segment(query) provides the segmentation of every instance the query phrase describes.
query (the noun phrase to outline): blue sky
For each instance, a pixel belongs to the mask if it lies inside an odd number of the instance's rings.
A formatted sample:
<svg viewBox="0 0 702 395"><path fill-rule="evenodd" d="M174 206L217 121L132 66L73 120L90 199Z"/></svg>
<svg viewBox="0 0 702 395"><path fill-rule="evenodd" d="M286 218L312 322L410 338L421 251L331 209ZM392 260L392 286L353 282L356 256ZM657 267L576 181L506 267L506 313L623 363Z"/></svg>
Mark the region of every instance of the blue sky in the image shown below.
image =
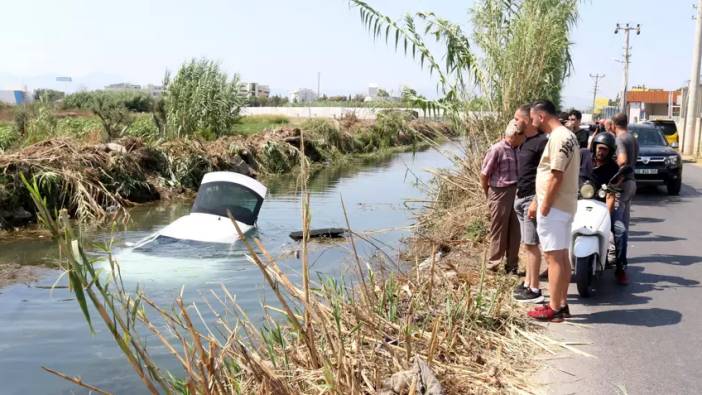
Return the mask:
<svg viewBox="0 0 702 395"><path fill-rule="evenodd" d="M331 94L351 94L363 92L371 81L396 92L401 85L409 85L430 96L435 90L435 84L415 62L397 53L382 40L374 42L362 25L357 11L344 0L203 0L197 1L169 0L125 0L117 2L78 0L3 0L0 30L0 89L26 85L31 89L42 87L63 88L52 80L58 75L71 75L75 80L69 89L96 88L112 82L159 83L166 69L175 70L186 58L203 56L220 61L225 71L239 73L244 80L270 84L273 93L283 94L298 87L316 88L317 71L321 72L322 91ZM592 93L591 73L605 73L600 92L613 97L622 85L622 66L614 60L622 56L623 36L613 34L615 22L641 23L641 35L631 37L632 59L629 84L670 89L682 86L689 78L694 26L692 0L584 0L580 7L580 19L572 36L574 69L565 86L564 105L584 107L590 105ZM468 11L475 1L437 0L367 0L376 8L395 18L412 11L431 10L470 29Z"/></svg>

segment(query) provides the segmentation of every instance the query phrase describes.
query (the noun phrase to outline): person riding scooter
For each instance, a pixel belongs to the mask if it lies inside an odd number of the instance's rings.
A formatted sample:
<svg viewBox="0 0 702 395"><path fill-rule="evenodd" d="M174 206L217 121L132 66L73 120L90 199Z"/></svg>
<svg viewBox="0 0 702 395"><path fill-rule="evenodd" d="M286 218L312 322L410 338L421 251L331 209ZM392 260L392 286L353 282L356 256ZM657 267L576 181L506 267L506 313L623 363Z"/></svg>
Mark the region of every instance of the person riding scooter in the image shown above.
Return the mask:
<svg viewBox="0 0 702 395"><path fill-rule="evenodd" d="M588 179L593 185L597 189L604 185L608 184L617 173L619 171L619 167L615 160L616 148L616 142L614 136L608 133L600 133L594 137L590 147L592 153L593 169ZM597 196L598 200L605 202L610 213L614 212L615 194L609 191L604 198Z"/></svg>

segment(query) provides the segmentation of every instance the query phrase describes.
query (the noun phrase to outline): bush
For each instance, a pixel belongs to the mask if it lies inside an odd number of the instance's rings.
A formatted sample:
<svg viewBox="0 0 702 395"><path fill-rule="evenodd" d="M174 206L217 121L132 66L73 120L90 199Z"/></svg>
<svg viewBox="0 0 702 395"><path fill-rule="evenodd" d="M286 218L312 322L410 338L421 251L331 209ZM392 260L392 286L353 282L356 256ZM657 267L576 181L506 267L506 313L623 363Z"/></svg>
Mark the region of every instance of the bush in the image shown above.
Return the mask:
<svg viewBox="0 0 702 395"><path fill-rule="evenodd" d="M10 124L0 124L0 152L4 151L14 144L18 139L19 135L16 129Z"/></svg>
<svg viewBox="0 0 702 395"><path fill-rule="evenodd" d="M91 117L66 117L58 120L56 128L56 134L79 138L83 138L91 134L102 131L102 126L98 118Z"/></svg>
<svg viewBox="0 0 702 395"><path fill-rule="evenodd" d="M47 102L52 103L57 101L61 99L65 96L64 92L59 91L51 89L38 89L34 91L34 101L38 101L43 100Z"/></svg>
<svg viewBox="0 0 702 395"><path fill-rule="evenodd" d="M151 112L154 107L154 100L150 95L145 92L135 91L117 91L97 90L99 91L82 92L78 92L67 96L63 101L62 109L75 109L92 110L96 97L109 97L110 100L122 104L128 110L132 112Z"/></svg>
<svg viewBox="0 0 702 395"><path fill-rule="evenodd" d="M153 116L145 114L136 117L124 134L135 137L140 137L147 140L151 140L156 139L159 135L159 130L155 122Z"/></svg>
<svg viewBox="0 0 702 395"><path fill-rule="evenodd" d="M171 81L167 74L165 81L166 89L164 98L167 117L167 132L174 137L188 136L196 133L220 136L228 133L239 117L240 108L244 105L246 101L239 91L239 80L237 75L230 79L219 67L217 63L204 59L194 60L184 63Z"/></svg>
<svg viewBox="0 0 702 395"><path fill-rule="evenodd" d="M411 132L408 126L409 122L413 119L413 115L410 112L394 110L380 111L377 116L376 121L372 129L377 136L378 140L378 148L386 148L396 145L401 136L411 136ZM406 139L402 143L410 143L414 140Z"/></svg>
<svg viewBox="0 0 702 395"><path fill-rule="evenodd" d="M54 136L56 134L58 122L53 112L52 108L47 105L41 104L36 107L36 115L27 122L27 126L24 144L32 144Z"/></svg>
<svg viewBox="0 0 702 395"><path fill-rule="evenodd" d="M109 139L113 139L119 137L130 125L133 119L122 97L111 92L100 91L92 92L91 99L89 102L88 107L100 120Z"/></svg>
<svg viewBox="0 0 702 395"><path fill-rule="evenodd" d="M89 110L90 103L94 92L76 92L65 97L62 104L63 109L78 109Z"/></svg>

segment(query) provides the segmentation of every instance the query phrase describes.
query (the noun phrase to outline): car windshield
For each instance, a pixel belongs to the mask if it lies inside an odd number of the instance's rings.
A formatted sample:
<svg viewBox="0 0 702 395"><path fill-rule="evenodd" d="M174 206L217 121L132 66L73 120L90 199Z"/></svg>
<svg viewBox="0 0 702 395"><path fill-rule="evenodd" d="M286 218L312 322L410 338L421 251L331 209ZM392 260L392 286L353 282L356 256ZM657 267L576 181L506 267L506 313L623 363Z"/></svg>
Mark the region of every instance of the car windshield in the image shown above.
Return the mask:
<svg viewBox="0 0 702 395"><path fill-rule="evenodd" d="M212 214L227 217L229 211L237 221L253 226L255 222L263 200L260 196L253 191L241 185L229 182L209 182L201 185L191 211L194 213L201 213Z"/></svg>
<svg viewBox="0 0 702 395"><path fill-rule="evenodd" d="M666 141L661 133L657 128L645 127L631 127L630 129L632 133L636 136L640 146L665 146L667 145Z"/></svg>

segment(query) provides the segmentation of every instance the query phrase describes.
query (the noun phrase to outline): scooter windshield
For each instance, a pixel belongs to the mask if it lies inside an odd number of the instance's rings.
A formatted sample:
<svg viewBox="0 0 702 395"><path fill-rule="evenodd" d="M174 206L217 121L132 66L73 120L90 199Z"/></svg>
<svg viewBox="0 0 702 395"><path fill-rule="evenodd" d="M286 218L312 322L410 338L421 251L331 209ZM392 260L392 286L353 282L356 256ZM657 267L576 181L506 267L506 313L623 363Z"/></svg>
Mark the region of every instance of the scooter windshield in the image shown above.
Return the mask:
<svg viewBox="0 0 702 395"><path fill-rule="evenodd" d="M264 199L254 191L246 187L239 184L228 182L210 182L201 184L198 194L191 211L193 213L204 213L227 217L229 211L236 220L245 224L253 226L256 221L260 209Z"/></svg>

